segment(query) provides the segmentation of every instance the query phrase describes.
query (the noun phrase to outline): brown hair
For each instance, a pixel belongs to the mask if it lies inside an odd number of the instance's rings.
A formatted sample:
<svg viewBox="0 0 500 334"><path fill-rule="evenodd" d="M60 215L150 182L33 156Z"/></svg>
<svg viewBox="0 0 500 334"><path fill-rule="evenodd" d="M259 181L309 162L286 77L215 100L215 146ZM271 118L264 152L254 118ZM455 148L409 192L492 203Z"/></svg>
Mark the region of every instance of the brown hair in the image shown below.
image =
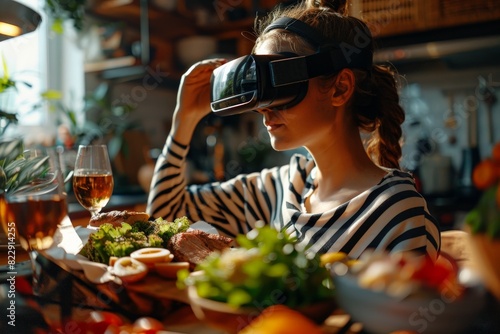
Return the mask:
<svg viewBox="0 0 500 334"><path fill-rule="evenodd" d="M373 65L370 71L358 69L352 69L356 77L356 86L350 105L357 124L360 129L372 134L365 141L366 151L375 163L390 168L399 168L399 161L401 157L401 150L400 141L402 134L401 126L405 117L404 112L400 105L395 72L385 66ZM344 43L357 48L361 47L373 53L373 42L369 29L363 21L348 15L348 6L346 0L306 0L295 5L286 7L276 7L269 15L256 21L255 28L258 38L256 42L256 46L265 39L284 40L293 41L298 53L309 54L317 50L301 38L290 32L273 30L271 34L263 35L265 28L272 22L281 17L288 17L300 20L313 27L326 37L339 43Z"/></svg>

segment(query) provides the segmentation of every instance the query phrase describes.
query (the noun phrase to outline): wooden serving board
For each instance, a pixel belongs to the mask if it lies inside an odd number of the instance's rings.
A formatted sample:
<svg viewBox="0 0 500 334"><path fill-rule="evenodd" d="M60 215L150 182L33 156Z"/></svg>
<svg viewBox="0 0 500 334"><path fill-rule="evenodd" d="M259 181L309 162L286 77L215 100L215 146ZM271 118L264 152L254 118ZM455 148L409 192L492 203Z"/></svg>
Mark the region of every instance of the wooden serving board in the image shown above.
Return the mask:
<svg viewBox="0 0 500 334"><path fill-rule="evenodd" d="M87 279L83 271L76 269L72 264L76 259L80 259L77 254L92 232L84 228L74 228L70 224L59 229L56 243L57 247L47 252L42 252L42 270L56 283L63 279L69 279L74 281L73 288L73 302L103 308L120 309L117 311L130 318L143 315L152 315L158 318L162 318L178 308L179 304L188 305L187 291L177 289L176 279L167 279L153 271L149 272L145 278L135 283L125 283L119 284L114 281L98 284L93 283ZM59 298L63 299L67 297L62 292Z"/></svg>
<svg viewBox="0 0 500 334"><path fill-rule="evenodd" d="M41 264L43 276L46 276L45 281L49 282L44 292L44 298L53 298L63 305L84 305L88 308L105 309L122 314L131 320L143 316L151 316L158 319L162 319L180 307L189 305L187 294L184 290L178 289L174 280L164 278L153 272L149 273L145 278L138 282L132 283L118 284L115 280L100 284L96 284L89 281L81 270L74 270L67 266L64 262L41 253L38 260ZM62 284L70 289L60 289L60 282L73 282L69 284Z"/></svg>
<svg viewBox="0 0 500 334"><path fill-rule="evenodd" d="M176 280L168 279L162 277L153 272L151 272L142 280L138 282L131 284L124 285L128 291L141 294L147 296L157 299L173 300L185 303L189 303L188 295L186 290L179 289L176 284Z"/></svg>

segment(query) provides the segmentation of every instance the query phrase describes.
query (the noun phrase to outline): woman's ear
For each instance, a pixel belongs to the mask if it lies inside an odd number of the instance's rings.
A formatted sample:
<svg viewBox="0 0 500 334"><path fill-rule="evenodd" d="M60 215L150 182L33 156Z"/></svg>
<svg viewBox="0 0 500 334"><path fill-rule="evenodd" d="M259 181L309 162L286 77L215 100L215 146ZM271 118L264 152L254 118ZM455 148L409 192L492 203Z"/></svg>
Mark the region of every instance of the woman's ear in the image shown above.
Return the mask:
<svg viewBox="0 0 500 334"><path fill-rule="evenodd" d="M353 94L355 86L355 76L352 70L348 69L342 69L335 78L334 83L332 88L333 92L332 95L331 102L333 106L340 106L345 105L349 101Z"/></svg>

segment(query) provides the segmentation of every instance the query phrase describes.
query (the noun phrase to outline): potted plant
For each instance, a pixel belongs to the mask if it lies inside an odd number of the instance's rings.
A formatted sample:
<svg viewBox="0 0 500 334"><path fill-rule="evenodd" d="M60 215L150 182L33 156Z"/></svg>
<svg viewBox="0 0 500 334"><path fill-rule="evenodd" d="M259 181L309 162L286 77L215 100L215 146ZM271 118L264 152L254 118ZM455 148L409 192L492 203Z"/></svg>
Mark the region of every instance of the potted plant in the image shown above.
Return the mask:
<svg viewBox="0 0 500 334"><path fill-rule="evenodd" d="M72 20L74 28L78 31L82 31L84 27L85 10L86 0L45 0L45 10L49 16L53 18L52 30L58 33L62 33L64 29L63 30L63 25L64 21L68 20Z"/></svg>
<svg viewBox="0 0 500 334"><path fill-rule="evenodd" d="M8 69L7 64L4 58L2 57L3 76L0 79L0 94L1 94L10 90L17 90L16 85L19 83L10 77ZM18 120L16 113L9 112L5 110L2 110L2 106L0 104L0 122L1 126L0 131L0 136L3 136L8 127L12 124L17 124ZM29 84L22 82L24 84L29 86Z"/></svg>
<svg viewBox="0 0 500 334"><path fill-rule="evenodd" d="M64 137L70 137L69 143L65 143L59 138L60 143L68 152L77 148L79 144L102 143L107 145L110 158L112 162L114 175L119 180L115 180L115 184L137 184L137 171L129 168L133 165L144 159L141 151L139 156L135 154L133 163L129 160L134 154L130 152L137 139L135 133L142 133L140 122L134 121L131 116L135 109L132 105L124 102L112 100L110 92L110 85L106 82L102 82L92 91L87 94L84 99L84 106L82 111L85 115L85 120L79 120L76 111L64 105L61 101L60 93L53 91L47 92L43 95L46 100L50 102L57 115L59 130L64 132Z"/></svg>
<svg viewBox="0 0 500 334"><path fill-rule="evenodd" d="M43 164L47 157L33 156L26 157L24 154L24 147L22 139L17 138L10 140L0 141L0 194L11 192L31 182L44 172Z"/></svg>
<svg viewBox="0 0 500 334"><path fill-rule="evenodd" d="M500 300L500 189L500 141L493 148L491 157L484 159L474 168L472 177L475 186L480 190L484 191L476 207L467 214L465 219L466 227L470 237L471 253L472 260L479 270L488 289Z"/></svg>

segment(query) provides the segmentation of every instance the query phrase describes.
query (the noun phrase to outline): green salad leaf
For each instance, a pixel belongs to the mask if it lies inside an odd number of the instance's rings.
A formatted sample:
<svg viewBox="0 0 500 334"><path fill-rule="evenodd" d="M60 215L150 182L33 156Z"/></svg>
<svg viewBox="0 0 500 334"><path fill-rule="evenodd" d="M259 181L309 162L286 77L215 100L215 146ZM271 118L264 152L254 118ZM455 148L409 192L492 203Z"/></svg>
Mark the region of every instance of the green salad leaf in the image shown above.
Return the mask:
<svg viewBox="0 0 500 334"><path fill-rule="evenodd" d="M178 287L183 288L190 285L195 286L200 297L227 303L236 307L243 306L250 306L261 308L277 304L283 304L291 307L304 306L333 297L333 292L330 275L327 269L320 265L320 256L309 253L296 243L296 239L278 231L267 225L259 224L256 228L245 235L238 235L236 239L240 247L226 250L221 253L214 252L198 265L196 269L202 271L202 275L190 275L188 271L178 273Z"/></svg>
<svg viewBox="0 0 500 334"><path fill-rule="evenodd" d="M138 221L131 225L127 223L121 223L121 226L116 227L111 224L104 224L100 226L98 230L90 235L87 243L85 244L80 253L92 261L108 264L110 257L114 256L119 257L129 256L134 251L142 248L151 247L161 247L165 248L170 238L174 235L178 233L187 231L191 223L186 216L175 219L172 223L162 218L158 218L153 221Z"/></svg>
<svg viewBox="0 0 500 334"><path fill-rule="evenodd" d="M494 186L485 191L476 205L471 211L469 211L465 217L465 222L470 228L473 234L483 233L492 238L500 238L500 207L497 205L495 197L498 186Z"/></svg>

